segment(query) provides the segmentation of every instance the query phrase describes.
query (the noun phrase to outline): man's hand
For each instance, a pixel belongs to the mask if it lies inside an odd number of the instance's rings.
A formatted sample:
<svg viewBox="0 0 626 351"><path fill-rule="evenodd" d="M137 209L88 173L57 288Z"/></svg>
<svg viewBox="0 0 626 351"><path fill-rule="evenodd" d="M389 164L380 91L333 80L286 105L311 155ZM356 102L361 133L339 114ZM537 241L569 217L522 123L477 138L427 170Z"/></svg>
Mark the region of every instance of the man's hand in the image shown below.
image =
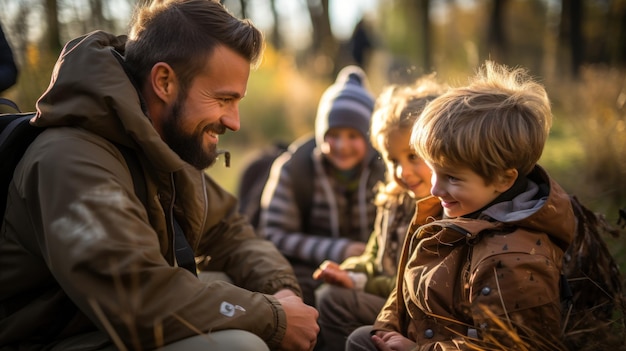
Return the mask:
<svg viewBox="0 0 626 351"><path fill-rule="evenodd" d="M348 272L340 268L340 266L336 263L328 260L323 262L320 266L313 274L313 278L317 280L322 280L326 283L343 287L351 289L354 288L354 283L348 274Z"/></svg>
<svg viewBox="0 0 626 351"><path fill-rule="evenodd" d="M302 299L294 294L293 296L277 297L283 308L286 315L287 323L286 331L280 346L280 350L291 351L312 350L317 340L317 336L319 331L319 327L317 323L318 314L317 310L310 306L303 303ZM280 290L275 296L279 295L284 290Z"/></svg>
<svg viewBox="0 0 626 351"><path fill-rule="evenodd" d="M286 297L291 296L297 296L295 292L290 289L284 289L280 290L273 295L275 297L279 300Z"/></svg>
<svg viewBox="0 0 626 351"><path fill-rule="evenodd" d="M378 332L370 338L379 351L409 351L414 349L417 345L416 343L397 332Z"/></svg>

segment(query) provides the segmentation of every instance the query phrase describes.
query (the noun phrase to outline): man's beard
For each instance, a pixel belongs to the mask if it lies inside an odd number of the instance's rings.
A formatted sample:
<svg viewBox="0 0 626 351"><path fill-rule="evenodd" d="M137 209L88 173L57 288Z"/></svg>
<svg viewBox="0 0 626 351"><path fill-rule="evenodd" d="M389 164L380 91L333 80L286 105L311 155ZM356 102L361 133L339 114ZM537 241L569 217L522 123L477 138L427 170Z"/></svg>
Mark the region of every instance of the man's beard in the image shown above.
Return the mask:
<svg viewBox="0 0 626 351"><path fill-rule="evenodd" d="M217 145L213 144L209 145L207 150L204 149L203 144L204 135L207 131L211 131L216 134L224 134L225 128L222 124L216 123L211 124L200 130L195 130L190 134L182 130L180 121L183 117L184 111L182 107L181 98L178 98L165 118L163 124L163 138L170 148L177 153L179 157L199 170L205 169L215 163L218 156L217 149Z"/></svg>

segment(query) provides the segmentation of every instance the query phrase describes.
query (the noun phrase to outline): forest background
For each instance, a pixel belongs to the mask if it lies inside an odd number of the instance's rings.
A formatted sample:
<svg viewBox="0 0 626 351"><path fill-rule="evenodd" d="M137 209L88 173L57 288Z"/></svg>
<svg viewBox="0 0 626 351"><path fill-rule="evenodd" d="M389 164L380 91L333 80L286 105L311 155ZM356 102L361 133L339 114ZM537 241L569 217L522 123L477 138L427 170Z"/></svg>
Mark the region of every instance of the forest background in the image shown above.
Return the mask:
<svg viewBox="0 0 626 351"><path fill-rule="evenodd" d="M348 64L360 64L369 75L369 87L375 96L385 85L411 82L422 75L435 72L440 80L454 86L463 84L487 58L511 66L523 66L546 87L553 106L554 126L540 162L556 180L594 211L604 214L610 223L619 226L619 209L626 209L626 0L223 0L224 4L238 17L249 18L263 30L268 42L262 64L250 77L247 96L241 103L241 130L221 137L220 146L232 153L231 167L227 168L220 162L206 171L228 190L236 194L240 173L247 162L262 150L277 142L289 142L312 131L319 97L341 68ZM101 29L117 34L125 34L134 5L152 0L0 0L0 21L20 67L19 83L1 94L15 101L26 111L34 109L36 100L48 86L53 65L65 42L91 30ZM622 238L606 238L623 272L626 268L626 239Z"/></svg>

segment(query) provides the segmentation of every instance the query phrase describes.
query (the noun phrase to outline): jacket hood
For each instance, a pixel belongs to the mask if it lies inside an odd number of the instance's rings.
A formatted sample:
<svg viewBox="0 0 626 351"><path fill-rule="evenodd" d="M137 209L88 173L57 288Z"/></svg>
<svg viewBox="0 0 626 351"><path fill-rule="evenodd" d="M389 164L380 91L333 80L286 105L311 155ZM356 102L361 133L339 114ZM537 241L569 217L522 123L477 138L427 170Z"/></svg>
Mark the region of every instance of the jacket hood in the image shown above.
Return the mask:
<svg viewBox="0 0 626 351"><path fill-rule="evenodd" d="M529 185L526 192L517 197L510 202L498 204L488 209L485 213L503 222L512 224L532 230L547 233L564 251L573 239L577 222L572 208L570 195L538 165L528 176L529 180ZM502 217L497 213L504 210L509 212L508 216ZM532 201L538 197L538 201Z"/></svg>
<svg viewBox="0 0 626 351"><path fill-rule="evenodd" d="M49 86L37 103L37 113L32 122L35 125L45 127L70 126L83 128L116 143L142 151L156 169L171 172L184 168L185 163L161 138L154 128L150 119L144 110L141 97L126 71L123 58L126 36L116 36L100 31L96 31L70 41L66 44L55 65Z"/></svg>

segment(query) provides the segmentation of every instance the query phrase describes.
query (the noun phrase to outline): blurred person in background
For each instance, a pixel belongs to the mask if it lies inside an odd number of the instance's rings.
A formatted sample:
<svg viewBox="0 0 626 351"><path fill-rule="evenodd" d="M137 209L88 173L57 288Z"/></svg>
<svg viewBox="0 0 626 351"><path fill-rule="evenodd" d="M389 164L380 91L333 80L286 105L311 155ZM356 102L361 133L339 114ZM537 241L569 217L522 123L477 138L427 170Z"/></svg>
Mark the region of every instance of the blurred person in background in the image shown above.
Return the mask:
<svg viewBox="0 0 626 351"><path fill-rule="evenodd" d="M0 25L0 93L1 93L16 84L18 76L18 68L15 62L12 49L3 31L1 23Z"/></svg>
<svg viewBox="0 0 626 351"><path fill-rule="evenodd" d="M366 86L367 78L363 70L356 66L347 66L340 71L334 83L325 91L320 100L316 117L314 137L306 137L293 152L284 153L274 162L261 198L260 234L274 243L292 265L303 291L304 302L315 307L315 290L322 283L311 276L324 260L342 261L348 257L362 254L369 236L374 226L376 207L373 202L375 195L375 185L384 179L385 167L379 155L371 146L368 135L374 100Z"/></svg>
<svg viewBox="0 0 626 351"><path fill-rule="evenodd" d="M401 249L412 219L417 226L441 216L442 209L438 199L430 195L431 173L424 161L417 156L410 144L411 128L428 102L443 92L445 88L432 76L427 76L410 85L393 85L386 87L377 99L371 125L371 142L380 153L387 167L387 183L380 185L376 199L378 208L375 228L371 235L364 253L360 256L350 257L340 264L330 261L324 262L316 272L315 277L325 282L317 291L321 343L327 351L343 351L347 337L356 328L373 323L395 285Z"/></svg>

